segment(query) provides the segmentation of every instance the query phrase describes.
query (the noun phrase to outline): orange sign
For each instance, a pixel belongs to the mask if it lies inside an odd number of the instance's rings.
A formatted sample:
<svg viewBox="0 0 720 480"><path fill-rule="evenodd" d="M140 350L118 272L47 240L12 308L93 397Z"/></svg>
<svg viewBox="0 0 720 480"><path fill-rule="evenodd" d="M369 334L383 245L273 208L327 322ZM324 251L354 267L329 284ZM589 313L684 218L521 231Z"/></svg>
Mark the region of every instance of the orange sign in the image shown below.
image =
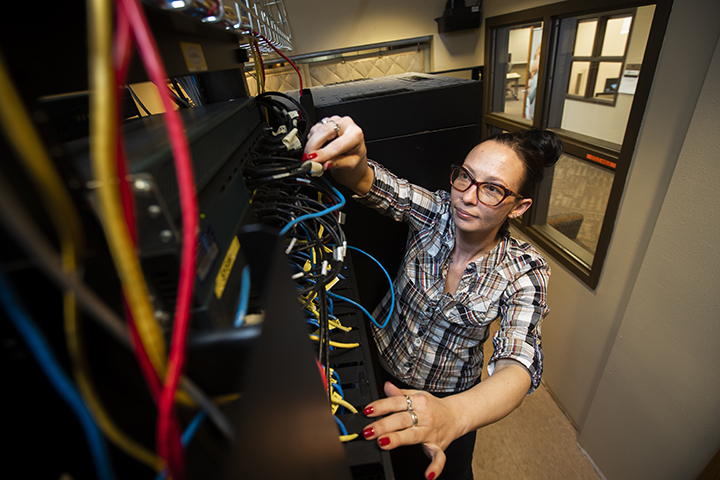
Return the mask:
<svg viewBox="0 0 720 480"><path fill-rule="evenodd" d="M616 168L616 163L610 161L596 156L591 154L586 154L586 158L588 159L596 162L610 167L614 169Z"/></svg>

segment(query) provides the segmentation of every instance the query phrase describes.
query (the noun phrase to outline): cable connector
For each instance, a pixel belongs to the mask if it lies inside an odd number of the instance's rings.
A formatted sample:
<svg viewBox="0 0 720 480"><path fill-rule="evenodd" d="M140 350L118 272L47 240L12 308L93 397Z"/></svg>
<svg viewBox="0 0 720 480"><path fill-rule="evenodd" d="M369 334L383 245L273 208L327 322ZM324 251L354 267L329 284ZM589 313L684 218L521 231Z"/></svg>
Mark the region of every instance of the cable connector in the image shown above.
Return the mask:
<svg viewBox="0 0 720 480"><path fill-rule="evenodd" d="M324 172L322 164L321 164L317 162L308 161L311 165L311 170L310 172L313 177L318 177L322 176Z"/></svg>
<svg viewBox="0 0 720 480"><path fill-rule="evenodd" d="M298 117L299 119L300 115L299 111L295 110L290 110L292 111L286 112L287 117L291 119L292 121L294 126L297 127Z"/></svg>
<svg viewBox="0 0 720 480"><path fill-rule="evenodd" d="M282 141L288 151L300 149L303 146L297 136L298 131L297 128L293 128L283 139Z"/></svg>
<svg viewBox="0 0 720 480"><path fill-rule="evenodd" d="M333 256L334 260L340 262L344 262L347 251L347 242L343 242L343 246L335 246L333 249Z"/></svg>
<svg viewBox="0 0 720 480"><path fill-rule="evenodd" d="M276 137L279 135L285 135L288 131L286 126L285 125L281 125L277 130L273 131L272 130L272 135Z"/></svg>

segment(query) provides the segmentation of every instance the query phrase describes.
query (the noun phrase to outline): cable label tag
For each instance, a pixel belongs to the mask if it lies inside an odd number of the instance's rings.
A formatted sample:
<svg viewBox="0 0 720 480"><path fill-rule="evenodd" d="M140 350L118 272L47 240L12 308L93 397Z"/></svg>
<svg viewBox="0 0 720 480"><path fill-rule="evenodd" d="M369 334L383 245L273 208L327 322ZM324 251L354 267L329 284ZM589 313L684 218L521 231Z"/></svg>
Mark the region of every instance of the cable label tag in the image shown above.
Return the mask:
<svg viewBox="0 0 720 480"><path fill-rule="evenodd" d="M180 42L181 49L185 60L186 66L189 72L200 72L207 71L208 67L205 58L201 44Z"/></svg>
<svg viewBox="0 0 720 480"><path fill-rule="evenodd" d="M240 247L240 243L237 237L234 237L228 250L218 273L216 277L215 294L219 300L222 296L226 285L238 254Z"/></svg>

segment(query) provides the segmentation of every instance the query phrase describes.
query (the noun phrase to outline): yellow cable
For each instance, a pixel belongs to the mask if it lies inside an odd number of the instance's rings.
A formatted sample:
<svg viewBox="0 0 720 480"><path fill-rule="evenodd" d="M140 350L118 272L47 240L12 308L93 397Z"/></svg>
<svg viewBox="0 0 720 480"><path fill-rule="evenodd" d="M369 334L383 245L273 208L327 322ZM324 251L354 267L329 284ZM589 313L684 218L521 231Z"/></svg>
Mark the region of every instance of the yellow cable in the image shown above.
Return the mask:
<svg viewBox="0 0 720 480"><path fill-rule="evenodd" d="M62 265L64 272L75 273L79 261L79 253L84 249L84 236L81 222L75 206L51 160L44 149L43 144L22 104L5 68L4 63L0 57L0 94L4 100L0 105L0 117L9 142L23 160L23 164L35 185L50 215L60 240ZM90 380L90 369L82 347L82 341L78 327L77 309L74 292L66 291L63 296L63 307L65 323L66 340L72 364L73 374L81 394L91 413L106 436L122 450L143 463L158 471L163 468L163 462L159 457L128 437L114 424L101 403Z"/></svg>
<svg viewBox="0 0 720 480"><path fill-rule="evenodd" d="M360 344L358 343L345 343L330 341L329 344L334 347L339 348L356 348L360 346ZM312 340L317 341L319 341L319 337L316 335L310 334L309 336Z"/></svg>
<svg viewBox="0 0 720 480"><path fill-rule="evenodd" d="M342 435L339 437L341 442L347 442L355 439L358 438L359 435L356 433L348 435Z"/></svg>
<svg viewBox="0 0 720 480"><path fill-rule="evenodd" d="M112 18L111 3L104 0L90 0L88 4L89 12L89 60L91 96L90 101L90 130L91 134L90 153L101 214L101 220L114 262L143 345L153 366L162 380L165 376L166 366L166 350L162 332L154 317L147 287L134 246L125 223L117 185L122 179L118 179L115 161L117 136L114 74L112 64Z"/></svg>
<svg viewBox="0 0 720 480"><path fill-rule="evenodd" d="M329 320L330 329L337 328L346 332L348 332L352 330L352 328L351 327L347 327L341 324L340 320L336 318L334 318Z"/></svg>

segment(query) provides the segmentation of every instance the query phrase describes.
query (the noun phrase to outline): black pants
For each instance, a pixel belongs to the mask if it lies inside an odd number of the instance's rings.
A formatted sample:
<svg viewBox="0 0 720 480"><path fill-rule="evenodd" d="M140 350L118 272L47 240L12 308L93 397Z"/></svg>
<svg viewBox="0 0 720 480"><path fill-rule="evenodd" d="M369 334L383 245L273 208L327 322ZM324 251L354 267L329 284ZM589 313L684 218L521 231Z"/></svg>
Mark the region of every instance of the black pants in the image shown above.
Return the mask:
<svg viewBox="0 0 720 480"><path fill-rule="evenodd" d="M441 475L442 480L473 480L472 463L476 437L476 432L472 431L453 441L445 451L446 457L446 463ZM393 469L396 480L423 480L425 471L430 463L430 459L424 453L420 445L398 447L390 451ZM415 389L396 378L381 367L381 377L383 381L389 381L401 389ZM441 398L451 395L453 393L432 393ZM435 472L437 478L438 472Z"/></svg>

